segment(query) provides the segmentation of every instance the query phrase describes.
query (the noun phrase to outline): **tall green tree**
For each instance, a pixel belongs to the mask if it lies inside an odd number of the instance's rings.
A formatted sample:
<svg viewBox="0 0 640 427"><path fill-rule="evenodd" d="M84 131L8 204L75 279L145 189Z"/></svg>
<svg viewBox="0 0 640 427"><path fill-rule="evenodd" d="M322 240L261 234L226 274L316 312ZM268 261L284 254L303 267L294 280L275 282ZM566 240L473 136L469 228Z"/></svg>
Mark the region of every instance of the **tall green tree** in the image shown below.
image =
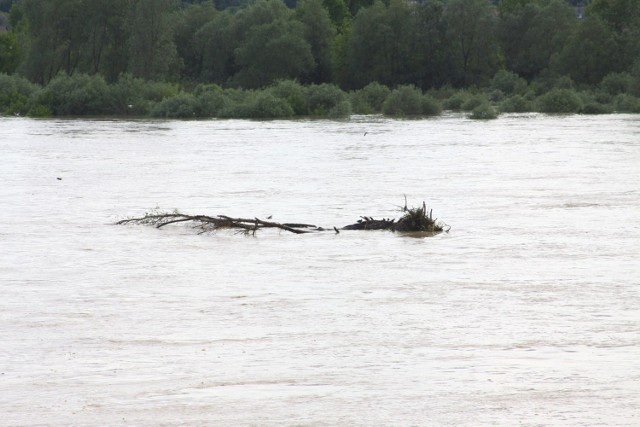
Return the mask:
<svg viewBox="0 0 640 427"><path fill-rule="evenodd" d="M173 39L173 14L177 9L178 5L176 0L133 0L130 10L128 20L129 44L129 58L128 71L137 77L141 77L149 80L170 78L176 76L180 66L177 49Z"/></svg>
<svg viewBox="0 0 640 427"><path fill-rule="evenodd" d="M238 69L233 78L234 83L240 86L254 88L268 85L279 79L306 79L313 71L316 65L313 56L310 44L304 39L304 27L302 23L293 19L293 11L289 9L280 0L259 0L236 15L236 29L239 42L234 52L235 62Z"/></svg>
<svg viewBox="0 0 640 427"><path fill-rule="evenodd" d="M310 45L304 39L302 25L286 25L281 21L275 21L269 24L264 24L251 30L247 40L235 51L236 61L240 68L234 77L234 82L241 87L252 88L264 87L273 83L278 80L289 79L307 80L315 65Z"/></svg>
<svg viewBox="0 0 640 427"><path fill-rule="evenodd" d="M346 4L344 0L322 0L323 5L328 12L331 20L338 32L342 32L346 27L348 27L351 16L349 9Z"/></svg>
<svg viewBox="0 0 640 427"><path fill-rule="evenodd" d="M412 82L424 89L441 86L449 82L448 47L447 43L446 24L444 20L445 1L441 0L427 0L415 6L415 29L414 33L415 47L413 51L419 66Z"/></svg>
<svg viewBox="0 0 640 427"><path fill-rule="evenodd" d="M493 76L499 65L497 37L497 19L489 0L450 0L446 5L444 17L448 28L447 35L451 56L451 60L454 83L461 85L480 84Z"/></svg>
<svg viewBox="0 0 640 427"><path fill-rule="evenodd" d="M634 29L640 21L640 3L636 0L592 0L587 7L587 15L596 15L618 32Z"/></svg>
<svg viewBox="0 0 640 427"><path fill-rule="evenodd" d="M619 65L616 61L616 44L613 33L598 16L590 16L579 24L568 39L562 51L554 58L552 67L558 74L570 76L574 82L590 85L596 85L610 72L619 71Z"/></svg>
<svg viewBox="0 0 640 427"><path fill-rule="evenodd" d="M412 6L402 0L391 0L388 6L378 0L370 8L361 8L354 20L348 47L350 63L350 73L352 77L352 87L357 88L363 87L374 81L391 86L403 83L415 72L418 63L412 62L414 58L413 51L415 20Z"/></svg>
<svg viewBox="0 0 640 427"><path fill-rule="evenodd" d="M340 30L336 35L334 39L331 51L331 60L332 78L333 82L342 88L347 89L355 87L354 82L354 76L351 70L352 61L350 55L350 42L352 31L352 25L347 25Z"/></svg>
<svg viewBox="0 0 640 427"><path fill-rule="evenodd" d="M346 5L352 17L354 17L361 8L369 7L374 4L374 0L346 0Z"/></svg>
<svg viewBox="0 0 640 427"><path fill-rule="evenodd" d="M21 9L19 13L27 22L29 37L28 49L24 61L21 65L21 71L31 80L42 84L46 83L60 71L70 74L75 71L80 63L82 49L87 37L87 28L82 10L82 0L54 0L45 2L37 0L24 0L14 6Z"/></svg>
<svg viewBox="0 0 640 427"><path fill-rule="evenodd" d="M0 73L12 74L18 66L20 58L20 47L16 33L10 32L5 33L0 33Z"/></svg>
<svg viewBox="0 0 640 427"><path fill-rule="evenodd" d="M539 5L543 0L499 0L498 5L498 10L501 15L517 13L530 4L535 4Z"/></svg>
<svg viewBox="0 0 640 427"><path fill-rule="evenodd" d="M611 31L615 42L614 55L615 71L630 70L635 61L640 60L640 1L634 0L593 0L589 5L587 9L587 16L600 18Z"/></svg>
<svg viewBox="0 0 640 427"><path fill-rule="evenodd" d="M83 48L84 58L82 65L82 71L90 74L101 73L110 81L115 81L119 75L126 70L128 53L126 47L128 35L125 28L128 0L111 0L107 2L100 0L84 0L83 11L87 28L85 44Z"/></svg>
<svg viewBox="0 0 640 427"><path fill-rule="evenodd" d="M301 0L297 5L295 13L295 18L304 25L304 38L310 45L312 54L316 64L315 68L309 77L309 81L316 84L329 82L332 76L331 72L331 53L334 40L336 34L336 30L332 23L328 13L322 4L322 0Z"/></svg>
<svg viewBox="0 0 640 427"><path fill-rule="evenodd" d="M219 13L209 22L202 27L195 35L195 42L202 52L202 66L198 77L201 81L220 84L222 85L228 82L236 71L234 60L234 52L238 44L238 40L234 35L234 30L233 17L229 11L226 10Z"/></svg>
<svg viewBox="0 0 640 427"><path fill-rule="evenodd" d="M186 79L191 80L198 80L202 75L204 60L204 47L200 39L197 34L204 26L213 21L220 12L218 12L213 1L204 1L199 3L194 3L183 8L180 12L175 15L176 19L175 25L174 40L177 48L177 52L184 65L182 77Z"/></svg>
<svg viewBox="0 0 640 427"><path fill-rule="evenodd" d="M19 70L34 82L46 83L61 71L69 75L79 72L94 74L99 73L115 77L125 69L124 65L116 66L122 57L127 58L123 47L126 43L127 35L123 26L128 0L113 0L108 3L98 0L51 0L46 2L35 0L24 0L14 4L11 15L14 26L20 35L20 44L24 54Z"/></svg>
<svg viewBox="0 0 640 427"><path fill-rule="evenodd" d="M577 23L575 12L564 0L542 0L537 1L528 1L520 7L500 14L500 40L507 68L530 80L537 76L544 70L548 69L552 58L561 52L574 27Z"/></svg>

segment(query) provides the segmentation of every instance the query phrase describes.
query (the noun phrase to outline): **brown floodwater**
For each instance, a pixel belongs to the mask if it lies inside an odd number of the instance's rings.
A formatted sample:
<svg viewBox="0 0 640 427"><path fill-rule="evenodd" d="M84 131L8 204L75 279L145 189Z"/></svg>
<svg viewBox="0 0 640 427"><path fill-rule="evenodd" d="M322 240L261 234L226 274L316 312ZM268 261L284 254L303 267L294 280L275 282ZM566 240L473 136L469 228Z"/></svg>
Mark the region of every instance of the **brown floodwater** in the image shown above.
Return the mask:
<svg viewBox="0 0 640 427"><path fill-rule="evenodd" d="M640 424L640 115L581 116L505 115L494 121L472 121L454 113L427 120L395 120L358 115L347 121L262 121L40 120L0 117L0 252L0 425L159 425L362 426L391 425L553 425L626 426ZM399 217L405 194L411 207L425 202L452 231L428 237L380 231L296 235L267 229L250 238L227 231L205 236L179 224L162 228L112 225L115 221L154 209L248 217L273 217L273 221L310 223L329 228L354 223L360 216Z"/></svg>

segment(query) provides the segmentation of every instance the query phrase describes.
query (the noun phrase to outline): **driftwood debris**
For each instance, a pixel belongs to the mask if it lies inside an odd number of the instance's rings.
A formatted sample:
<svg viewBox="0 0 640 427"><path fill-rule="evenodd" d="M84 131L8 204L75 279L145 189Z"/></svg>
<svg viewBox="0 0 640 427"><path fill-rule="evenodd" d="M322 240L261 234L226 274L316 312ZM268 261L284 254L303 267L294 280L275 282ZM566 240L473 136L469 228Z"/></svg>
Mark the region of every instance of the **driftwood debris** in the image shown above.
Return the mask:
<svg viewBox="0 0 640 427"><path fill-rule="evenodd" d="M262 220L258 218L249 219L245 218L234 218L224 215L211 216L203 215L189 215L176 212L172 213L160 213L146 214L144 217L124 219L115 223L119 225L132 223L150 225L160 229L166 225L183 222L190 222L192 227L197 230L199 234L216 231L222 229L237 229L242 232L255 234L258 229L269 228L278 228L296 234L310 233L325 230L312 224L294 223L279 223Z"/></svg>
<svg viewBox="0 0 640 427"><path fill-rule="evenodd" d="M235 218L224 215L211 216L203 215L189 215L177 212L168 213L158 212L149 213L137 218L130 218L119 221L115 224L141 224L153 226L159 228L172 224L181 223L187 223L200 234L213 232L223 229L233 229L245 234L254 235L259 229L274 228L297 234L331 231L338 233L342 230L385 230L401 232L426 232L430 233L449 232L451 227L433 218L432 209L428 211L424 202L421 207L409 209L405 206L402 210L403 216L398 219L374 219L373 217L363 216L355 223L340 228L334 227L326 228L304 223L281 223L254 218Z"/></svg>

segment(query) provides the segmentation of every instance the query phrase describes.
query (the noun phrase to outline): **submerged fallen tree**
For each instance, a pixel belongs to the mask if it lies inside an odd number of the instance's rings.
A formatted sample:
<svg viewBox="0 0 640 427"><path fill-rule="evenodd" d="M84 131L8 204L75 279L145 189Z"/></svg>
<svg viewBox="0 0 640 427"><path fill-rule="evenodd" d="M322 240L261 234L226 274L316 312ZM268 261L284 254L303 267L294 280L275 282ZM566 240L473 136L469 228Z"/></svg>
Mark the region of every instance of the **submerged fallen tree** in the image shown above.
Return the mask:
<svg viewBox="0 0 640 427"><path fill-rule="evenodd" d="M405 206L401 211L405 213L398 219L376 219L366 216L361 216L357 222L340 228L335 227L326 228L310 224L289 222L285 223L280 223L268 220L263 220L259 218L236 218L223 215L210 216L204 215L188 215L176 211L171 213L156 212L148 213L141 217L124 219L115 223L119 225L132 224L141 224L153 226L159 228L172 224L181 223L187 223L200 234L213 232L223 229L233 229L245 234L255 235L258 230L268 228L274 228L297 234L331 231L338 233L342 230L385 230L401 232L421 232L432 233L449 232L450 226L432 217L432 210L427 211L426 205L423 201L422 207L409 209Z"/></svg>

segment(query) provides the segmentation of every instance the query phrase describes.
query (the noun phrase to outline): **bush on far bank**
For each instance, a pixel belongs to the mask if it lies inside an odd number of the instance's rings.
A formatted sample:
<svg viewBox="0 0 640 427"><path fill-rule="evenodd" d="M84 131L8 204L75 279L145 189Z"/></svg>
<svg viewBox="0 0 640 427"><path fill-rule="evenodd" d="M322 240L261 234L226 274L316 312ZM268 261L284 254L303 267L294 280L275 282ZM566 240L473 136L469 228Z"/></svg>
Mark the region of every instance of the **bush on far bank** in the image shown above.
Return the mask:
<svg viewBox="0 0 640 427"><path fill-rule="evenodd" d="M182 86L176 83L150 81L123 74L114 82L109 84L99 75L75 74L70 76L62 73L55 77L44 88L16 75L0 74L0 115L28 115L33 117L102 115L171 118L240 118L263 119L300 117L347 118L352 114L383 114L390 117L418 117L438 115L443 109L470 112L469 118L491 118L499 113L539 112L553 114L579 114L640 113L640 99L632 93L636 80L640 81L640 66L631 73L610 73L595 87L575 89L572 81L568 77L543 75L530 84L515 74L504 70L497 73L487 87L458 89L448 86L424 92L413 85L403 85L393 88L374 82L358 90L347 92L332 84L303 85L294 80L282 80L262 89L224 88L214 84L202 84Z"/></svg>
<svg viewBox="0 0 640 427"><path fill-rule="evenodd" d="M304 116L308 114L308 109L307 102L305 98L305 94L306 88L295 80L281 80L276 83L267 89L271 93L278 98L286 101L291 108L294 116Z"/></svg>
<svg viewBox="0 0 640 427"><path fill-rule="evenodd" d="M441 107L438 101L434 98L428 95L424 95L421 90L412 85L404 85L398 87L389 94L382 105L382 110L385 115L394 117L421 116L427 116L440 114Z"/></svg>
<svg viewBox="0 0 640 427"><path fill-rule="evenodd" d="M498 118L498 113L494 107L487 102L480 104L473 109L469 117L470 118L476 120L489 120Z"/></svg>
<svg viewBox="0 0 640 427"><path fill-rule="evenodd" d="M373 82L361 89L351 92L349 97L354 113L359 114L378 114L382 113L382 107L384 102L391 92L391 91L388 87L376 82Z"/></svg>
<svg viewBox="0 0 640 427"><path fill-rule="evenodd" d="M534 104L521 95L514 95L505 99L500 103L498 108L500 112L507 113L519 113L530 112L534 111Z"/></svg>
<svg viewBox="0 0 640 427"><path fill-rule="evenodd" d="M443 101L443 108L446 110L457 111L461 111L463 106L471 96L471 95L464 90L455 92Z"/></svg>
<svg viewBox="0 0 640 427"><path fill-rule="evenodd" d="M636 114L640 113L640 98L638 98L628 94L620 94L614 98L613 103L614 108L616 112L621 113L631 113Z"/></svg>
<svg viewBox="0 0 640 427"><path fill-rule="evenodd" d="M578 113L582 107L581 99L575 91L570 89L553 89L537 98L538 111L545 113Z"/></svg>
<svg viewBox="0 0 640 427"><path fill-rule="evenodd" d="M33 93L40 89L38 85L31 83L27 79L20 76L0 73L0 113L11 115L23 115L27 113L29 108L28 102Z"/></svg>
<svg viewBox="0 0 640 427"><path fill-rule="evenodd" d="M156 104L181 93L178 85L170 83L150 81L134 77L130 74L123 74L114 84L110 85L110 100L111 106L108 114L132 116L144 116L149 115Z"/></svg>
<svg viewBox="0 0 640 427"><path fill-rule="evenodd" d="M340 111L343 107L338 106L344 102L348 102L348 95L336 85L324 83L324 84L306 86L305 93L305 99L306 101L308 114L312 116L329 116L340 117Z"/></svg>
<svg viewBox="0 0 640 427"><path fill-rule="evenodd" d="M505 70L499 70L494 76L491 82L491 89L498 90L505 95L523 94L527 91L528 87L527 81L519 76L515 73Z"/></svg>
<svg viewBox="0 0 640 427"><path fill-rule="evenodd" d="M47 106L54 115L61 116L102 115L111 113L110 89L105 80L99 75L78 74L70 76L61 72L49 82L49 84L36 93L34 103Z"/></svg>

